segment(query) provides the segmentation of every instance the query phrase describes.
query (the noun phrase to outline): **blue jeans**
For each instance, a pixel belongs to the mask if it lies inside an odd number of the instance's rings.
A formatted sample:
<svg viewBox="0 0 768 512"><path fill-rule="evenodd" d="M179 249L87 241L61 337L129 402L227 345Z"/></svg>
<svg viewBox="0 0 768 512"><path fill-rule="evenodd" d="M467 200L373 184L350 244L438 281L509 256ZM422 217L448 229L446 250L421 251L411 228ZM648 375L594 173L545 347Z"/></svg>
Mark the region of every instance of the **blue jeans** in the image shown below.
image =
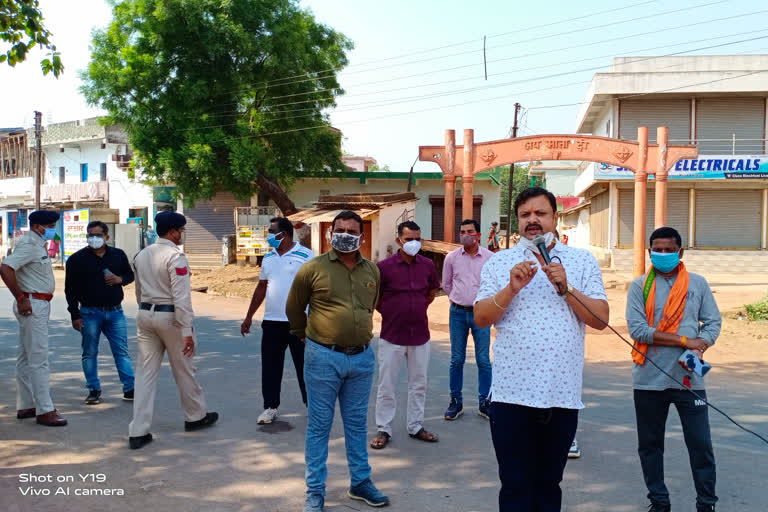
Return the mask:
<svg viewBox="0 0 768 512"><path fill-rule="evenodd" d="M97 366L98 346L101 333L103 332L109 342L120 380L123 385L124 392L134 389L134 376L130 356L127 349L127 335L126 322L122 307L111 311L105 311L97 308L81 307L80 309L83 325L81 332L82 336L82 365L86 380L86 388L93 390L101 390Z"/></svg>
<svg viewBox="0 0 768 512"><path fill-rule="evenodd" d="M350 356L329 350L307 339L304 357L304 377L308 398L308 418L305 451L307 494L325 494L329 437L335 413L335 406L337 397L344 426L346 452L352 487L370 478L371 469L368 462L367 443L367 413L375 366L375 355L370 347L358 354Z"/></svg>
<svg viewBox="0 0 768 512"><path fill-rule="evenodd" d="M462 392L463 386L463 369L466 357L466 353L469 331L471 330L475 346L475 357L478 368L478 393L480 402L485 400L489 395L492 378L492 367L489 354L490 348L490 327L480 328L474 323L474 315L472 311L463 310L451 304L449 315L449 326L451 346L451 356L449 374L450 395L452 399L457 399L460 403L463 402Z"/></svg>

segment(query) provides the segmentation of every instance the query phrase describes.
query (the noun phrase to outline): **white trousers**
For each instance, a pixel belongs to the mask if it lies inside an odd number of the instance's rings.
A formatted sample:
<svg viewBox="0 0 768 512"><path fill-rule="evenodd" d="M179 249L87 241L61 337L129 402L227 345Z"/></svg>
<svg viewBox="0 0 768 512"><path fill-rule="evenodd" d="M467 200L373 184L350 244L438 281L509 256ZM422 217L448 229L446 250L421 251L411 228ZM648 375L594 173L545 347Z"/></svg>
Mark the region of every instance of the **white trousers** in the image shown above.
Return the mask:
<svg viewBox="0 0 768 512"><path fill-rule="evenodd" d="M430 342L417 346L403 346L390 343L381 338L378 345L379 379L376 407L376 419L378 430L392 435L392 422L396 413L395 394L396 386L403 363L406 362L408 381L407 418L407 430L409 434L416 434L423 426L427 381L427 371L430 354Z"/></svg>
<svg viewBox="0 0 768 512"><path fill-rule="evenodd" d="M203 391L195 376L196 370L193 358L185 356L182 352L184 344L181 328L174 324L174 313L139 310L137 314L137 327L138 357L135 370L135 394L133 406L133 420L129 425L129 437L145 436L149 432L152 421L157 383L157 376L167 350L172 373L178 388L186 422L198 421L205 417L207 410ZM195 339L197 352L199 347Z"/></svg>
<svg viewBox="0 0 768 512"><path fill-rule="evenodd" d="M50 375L48 359L49 344L48 339L48 325L50 313L50 303L47 301L30 298L32 313L26 316L19 315L16 302L14 302L13 309L19 324L19 343L17 353L16 371L17 387L17 410L35 408L37 416L55 410L50 394Z"/></svg>

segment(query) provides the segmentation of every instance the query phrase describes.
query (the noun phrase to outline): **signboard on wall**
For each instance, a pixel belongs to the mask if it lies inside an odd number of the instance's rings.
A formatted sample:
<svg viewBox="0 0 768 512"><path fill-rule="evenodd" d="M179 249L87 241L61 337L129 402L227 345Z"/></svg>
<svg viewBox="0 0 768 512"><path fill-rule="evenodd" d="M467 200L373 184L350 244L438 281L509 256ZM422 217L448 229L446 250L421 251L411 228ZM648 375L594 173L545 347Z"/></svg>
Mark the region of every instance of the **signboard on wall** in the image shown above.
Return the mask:
<svg viewBox="0 0 768 512"><path fill-rule="evenodd" d="M87 246L87 226L89 222L89 209L68 210L63 212L63 238L64 261L66 262L70 256L82 248Z"/></svg>
<svg viewBox="0 0 768 512"><path fill-rule="evenodd" d="M709 155L694 159L679 160L669 172L669 179L724 179L728 180L743 179L768 179L768 155ZM632 179L634 174L631 170L604 164L598 164L595 173L595 179Z"/></svg>

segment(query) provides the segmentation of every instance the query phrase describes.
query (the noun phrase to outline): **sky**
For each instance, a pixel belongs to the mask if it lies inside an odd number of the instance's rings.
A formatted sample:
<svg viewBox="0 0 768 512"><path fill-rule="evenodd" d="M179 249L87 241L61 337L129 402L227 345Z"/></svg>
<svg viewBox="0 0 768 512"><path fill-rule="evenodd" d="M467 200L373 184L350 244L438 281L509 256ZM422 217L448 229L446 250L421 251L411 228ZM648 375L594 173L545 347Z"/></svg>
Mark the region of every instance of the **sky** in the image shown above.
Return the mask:
<svg viewBox="0 0 768 512"><path fill-rule="evenodd" d="M368 155L395 171L409 171L418 153L418 145L443 145L445 129L456 129L457 144L461 144L464 128L474 128L476 142L507 138L513 123L514 103L522 104L519 135L573 132L579 105L561 106L582 102L593 74L607 71L614 56L636 56L768 53L768 6L762 0L683 0L669 1L623 0L618 2L550 0L546 2L431 0L301 0L301 5L311 10L318 21L343 33L356 44L349 54L349 64L338 77L346 93L330 113L332 124L343 131L343 151L357 155ZM112 12L104 0L40 0L47 26L67 68L61 78L43 77L39 67L40 53L33 52L26 62L12 68L0 63L0 127L31 126L35 109L43 112L44 123L69 121L102 114L98 108L88 106L79 92L79 72L88 65L91 30L108 25ZM434 163L418 162L415 171L438 171Z"/></svg>

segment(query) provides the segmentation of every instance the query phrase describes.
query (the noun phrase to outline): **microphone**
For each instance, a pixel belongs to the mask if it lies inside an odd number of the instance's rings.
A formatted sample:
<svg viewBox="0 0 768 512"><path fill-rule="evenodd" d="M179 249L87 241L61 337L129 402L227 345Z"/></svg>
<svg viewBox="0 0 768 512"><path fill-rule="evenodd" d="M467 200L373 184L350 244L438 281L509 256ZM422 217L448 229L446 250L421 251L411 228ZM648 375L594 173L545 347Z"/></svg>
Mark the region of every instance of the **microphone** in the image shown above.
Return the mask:
<svg viewBox="0 0 768 512"><path fill-rule="evenodd" d="M532 243L539 251L546 264L548 265L551 263L551 259L549 255L547 247L546 239L543 235L538 235L533 238Z"/></svg>
<svg viewBox="0 0 768 512"><path fill-rule="evenodd" d="M547 247L546 238L542 235L538 235L533 238L532 242L535 247L539 250L540 254L547 265L551 264L551 259ZM566 294L562 291L564 287L562 283L557 283L557 293L561 296Z"/></svg>

